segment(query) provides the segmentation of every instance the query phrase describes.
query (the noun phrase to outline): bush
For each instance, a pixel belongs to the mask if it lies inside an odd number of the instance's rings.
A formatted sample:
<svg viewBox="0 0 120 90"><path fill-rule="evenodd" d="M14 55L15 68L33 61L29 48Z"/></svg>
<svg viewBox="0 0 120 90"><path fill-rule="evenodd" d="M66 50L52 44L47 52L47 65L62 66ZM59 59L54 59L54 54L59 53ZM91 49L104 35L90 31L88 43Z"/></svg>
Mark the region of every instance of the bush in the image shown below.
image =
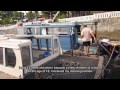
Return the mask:
<svg viewBox="0 0 120 90"><path fill-rule="evenodd" d="M1 21L0 19L0 25L4 24L3 23L2 19Z"/></svg>

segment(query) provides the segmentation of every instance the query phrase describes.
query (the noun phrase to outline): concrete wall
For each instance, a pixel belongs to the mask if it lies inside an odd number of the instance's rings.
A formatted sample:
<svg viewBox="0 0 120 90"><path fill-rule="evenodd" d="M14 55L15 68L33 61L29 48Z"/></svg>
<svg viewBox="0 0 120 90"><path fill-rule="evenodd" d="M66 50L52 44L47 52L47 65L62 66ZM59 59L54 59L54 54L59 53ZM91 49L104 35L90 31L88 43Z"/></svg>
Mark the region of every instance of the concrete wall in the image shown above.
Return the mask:
<svg viewBox="0 0 120 90"><path fill-rule="evenodd" d="M101 19L97 26L98 27L98 31L102 31L106 30L109 31L120 30L120 17L112 17L114 18L105 19Z"/></svg>
<svg viewBox="0 0 120 90"><path fill-rule="evenodd" d="M108 18L104 19L100 19L98 25L97 26L97 30L100 31L109 31L110 32L116 30L120 30L120 17L115 17L111 18L107 19ZM95 25L88 25L88 27L90 27L94 32L95 30ZM83 26L81 26L81 31L83 28Z"/></svg>

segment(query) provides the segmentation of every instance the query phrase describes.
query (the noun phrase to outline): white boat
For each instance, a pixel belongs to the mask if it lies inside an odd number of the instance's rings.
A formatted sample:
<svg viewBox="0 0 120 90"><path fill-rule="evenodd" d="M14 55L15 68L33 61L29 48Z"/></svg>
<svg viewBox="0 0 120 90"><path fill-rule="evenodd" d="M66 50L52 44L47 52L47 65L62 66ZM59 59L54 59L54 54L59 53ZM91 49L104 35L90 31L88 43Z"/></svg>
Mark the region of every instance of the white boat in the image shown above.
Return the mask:
<svg viewBox="0 0 120 90"><path fill-rule="evenodd" d="M20 39L23 38L27 37L27 35L25 36L17 36L17 35L7 37L4 35L2 35L0 41L1 45L0 43L0 71L1 71L8 74L18 78L23 78L30 73L30 66L31 68L33 67L37 67L53 59L62 54L62 51L60 42L58 37L57 36L49 35L45 36L41 35L36 35L32 37L36 38L40 38L49 39L51 40L51 49L50 47L49 51L46 51L34 49L33 50L31 40L25 39Z"/></svg>

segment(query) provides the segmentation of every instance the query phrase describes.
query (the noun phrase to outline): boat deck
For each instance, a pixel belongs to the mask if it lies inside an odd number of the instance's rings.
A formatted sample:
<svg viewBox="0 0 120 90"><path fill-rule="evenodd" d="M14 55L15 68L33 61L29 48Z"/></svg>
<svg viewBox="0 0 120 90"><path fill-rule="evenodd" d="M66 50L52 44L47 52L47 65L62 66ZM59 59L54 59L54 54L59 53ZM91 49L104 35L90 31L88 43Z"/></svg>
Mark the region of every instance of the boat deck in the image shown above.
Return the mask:
<svg viewBox="0 0 120 90"><path fill-rule="evenodd" d="M47 67L51 67L49 66L53 67L51 66L58 67L70 67L68 68L73 67L73 68L76 67L81 67L79 68L84 67L84 68L88 67L86 68L91 67L98 67L99 60L100 59L95 57L97 56L91 55L90 57L82 56L71 56L73 57L69 56L66 56L62 55L55 59L50 62L47 63L41 66ZM93 79L95 78L96 70L97 69L70 69L72 70L68 72L56 73L57 72L51 73L38 73L38 75L41 75L37 77L40 79L44 79L48 78L53 79ZM86 70L84 71L82 73L82 70ZM102 63L101 64L102 66Z"/></svg>
<svg viewBox="0 0 120 90"><path fill-rule="evenodd" d="M72 67L86 67L84 68L88 67L92 69L77 69L76 71L74 70L67 72L59 72L55 72L51 70L50 70L49 74L48 72L44 72L43 74L43 72L33 73L28 76L25 77L25 79L32 79L30 78L37 79L95 79L100 72L101 71L94 68L98 68L100 67L102 68L103 63L103 59L101 58L99 57L101 56L93 55L91 53L90 57L85 56L77 54L79 53L77 52L76 54L75 51L73 56L71 56L70 52L67 52L62 55L42 65L42 67L69 67L67 68ZM61 71L58 69L55 70L58 71L56 70ZM67 69L63 69L64 71ZM82 72L80 71L85 70ZM62 69L60 70L62 71Z"/></svg>

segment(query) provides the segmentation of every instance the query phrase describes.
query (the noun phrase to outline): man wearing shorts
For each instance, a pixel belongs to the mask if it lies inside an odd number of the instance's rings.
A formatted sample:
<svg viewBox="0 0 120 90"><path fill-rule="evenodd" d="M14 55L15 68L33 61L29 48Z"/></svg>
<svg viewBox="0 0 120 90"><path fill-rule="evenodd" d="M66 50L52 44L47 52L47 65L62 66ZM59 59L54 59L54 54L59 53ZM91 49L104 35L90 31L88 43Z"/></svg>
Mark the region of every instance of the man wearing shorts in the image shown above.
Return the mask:
<svg viewBox="0 0 120 90"><path fill-rule="evenodd" d="M84 28L81 32L82 39L84 48L84 51L85 55L89 56L88 53L89 55L90 42L92 38L91 35L94 37L94 41L96 39L94 35L92 30L91 29L86 26L88 25L84 25Z"/></svg>

